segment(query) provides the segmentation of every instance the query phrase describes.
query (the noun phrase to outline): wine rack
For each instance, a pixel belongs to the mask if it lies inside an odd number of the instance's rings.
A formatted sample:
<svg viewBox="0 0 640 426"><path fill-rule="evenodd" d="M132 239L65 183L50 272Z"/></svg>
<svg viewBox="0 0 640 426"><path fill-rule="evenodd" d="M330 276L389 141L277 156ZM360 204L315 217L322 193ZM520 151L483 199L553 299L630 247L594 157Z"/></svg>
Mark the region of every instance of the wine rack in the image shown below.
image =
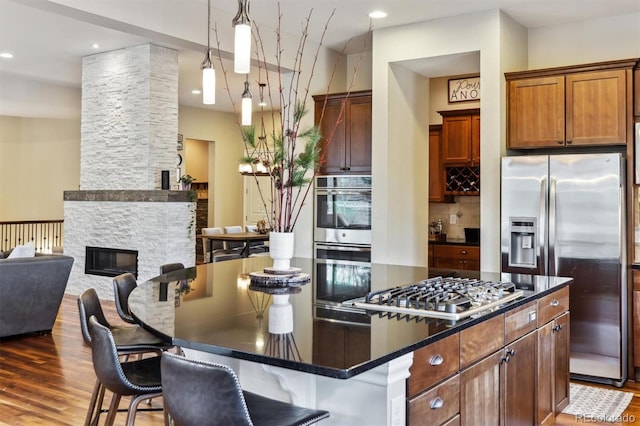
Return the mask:
<svg viewBox="0 0 640 426"><path fill-rule="evenodd" d="M445 194L454 195L479 195L480 189L480 167L446 167L446 175Z"/></svg>

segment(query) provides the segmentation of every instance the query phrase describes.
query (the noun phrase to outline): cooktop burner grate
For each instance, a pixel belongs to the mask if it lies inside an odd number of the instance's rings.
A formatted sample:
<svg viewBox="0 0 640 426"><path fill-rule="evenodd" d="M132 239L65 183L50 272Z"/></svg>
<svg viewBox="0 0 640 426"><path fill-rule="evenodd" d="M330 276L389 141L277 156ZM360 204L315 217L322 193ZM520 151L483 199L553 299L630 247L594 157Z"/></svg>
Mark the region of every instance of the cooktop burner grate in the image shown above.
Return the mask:
<svg viewBox="0 0 640 426"><path fill-rule="evenodd" d="M413 284L377 291L370 292L364 297L345 302L350 305L371 310L400 313L455 320L465 318L515 299L523 295L523 291L517 289L512 282L496 282L465 278L441 277L435 277Z"/></svg>

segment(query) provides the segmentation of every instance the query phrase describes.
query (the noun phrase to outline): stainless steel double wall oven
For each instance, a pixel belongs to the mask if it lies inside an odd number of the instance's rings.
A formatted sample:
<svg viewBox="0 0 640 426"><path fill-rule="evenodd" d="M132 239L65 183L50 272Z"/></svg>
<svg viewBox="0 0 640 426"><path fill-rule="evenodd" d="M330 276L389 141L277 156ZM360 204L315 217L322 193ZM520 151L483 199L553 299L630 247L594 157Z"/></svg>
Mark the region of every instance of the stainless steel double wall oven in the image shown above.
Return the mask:
<svg viewBox="0 0 640 426"><path fill-rule="evenodd" d="M371 175L337 175L333 176L316 176L314 192L315 197L314 230L314 242L315 258L320 259L327 259L370 262L371 238Z"/></svg>

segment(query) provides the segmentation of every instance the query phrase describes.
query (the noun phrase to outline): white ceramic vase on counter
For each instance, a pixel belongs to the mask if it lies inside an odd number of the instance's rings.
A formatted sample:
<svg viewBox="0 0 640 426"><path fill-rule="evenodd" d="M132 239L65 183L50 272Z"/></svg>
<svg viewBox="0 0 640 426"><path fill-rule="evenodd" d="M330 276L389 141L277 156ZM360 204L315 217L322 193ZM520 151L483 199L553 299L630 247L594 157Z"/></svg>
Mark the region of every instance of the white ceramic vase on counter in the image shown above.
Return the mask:
<svg viewBox="0 0 640 426"><path fill-rule="evenodd" d="M290 263L294 250L294 232L275 232L271 231L269 237L269 252L270 256L273 260L273 264L272 268L275 270L285 271L290 269Z"/></svg>

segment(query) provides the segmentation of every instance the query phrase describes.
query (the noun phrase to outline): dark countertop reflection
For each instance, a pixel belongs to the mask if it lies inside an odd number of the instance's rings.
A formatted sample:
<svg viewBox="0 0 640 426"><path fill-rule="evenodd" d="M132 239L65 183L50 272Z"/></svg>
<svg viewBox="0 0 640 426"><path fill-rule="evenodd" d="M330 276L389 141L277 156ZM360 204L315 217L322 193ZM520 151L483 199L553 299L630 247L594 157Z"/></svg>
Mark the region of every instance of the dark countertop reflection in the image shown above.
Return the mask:
<svg viewBox="0 0 640 426"><path fill-rule="evenodd" d="M340 303L316 300L316 294L324 294L326 282L316 283L317 278L341 280L341 290L354 280L354 276L339 277L340 271L332 269L331 277L326 277L326 262L303 258L294 258L291 263L311 276L311 282L301 287L299 292L288 296L293 314L292 333L276 334L269 332L269 308L273 302L273 296L264 292L250 290L249 273L272 265L270 257L254 257L244 259L205 264L159 276L139 285L131 294L129 303L134 316L148 328L178 346L330 377L345 379L369 370L386 362L567 285L572 279L515 274L506 274L465 271L439 270L432 268L377 264L370 264L370 290L374 291L412 283L436 275L468 277L494 281L510 281L524 291L524 296L499 308L485 312L477 317L455 321L351 309L335 309ZM362 282L357 282L361 292Z"/></svg>

